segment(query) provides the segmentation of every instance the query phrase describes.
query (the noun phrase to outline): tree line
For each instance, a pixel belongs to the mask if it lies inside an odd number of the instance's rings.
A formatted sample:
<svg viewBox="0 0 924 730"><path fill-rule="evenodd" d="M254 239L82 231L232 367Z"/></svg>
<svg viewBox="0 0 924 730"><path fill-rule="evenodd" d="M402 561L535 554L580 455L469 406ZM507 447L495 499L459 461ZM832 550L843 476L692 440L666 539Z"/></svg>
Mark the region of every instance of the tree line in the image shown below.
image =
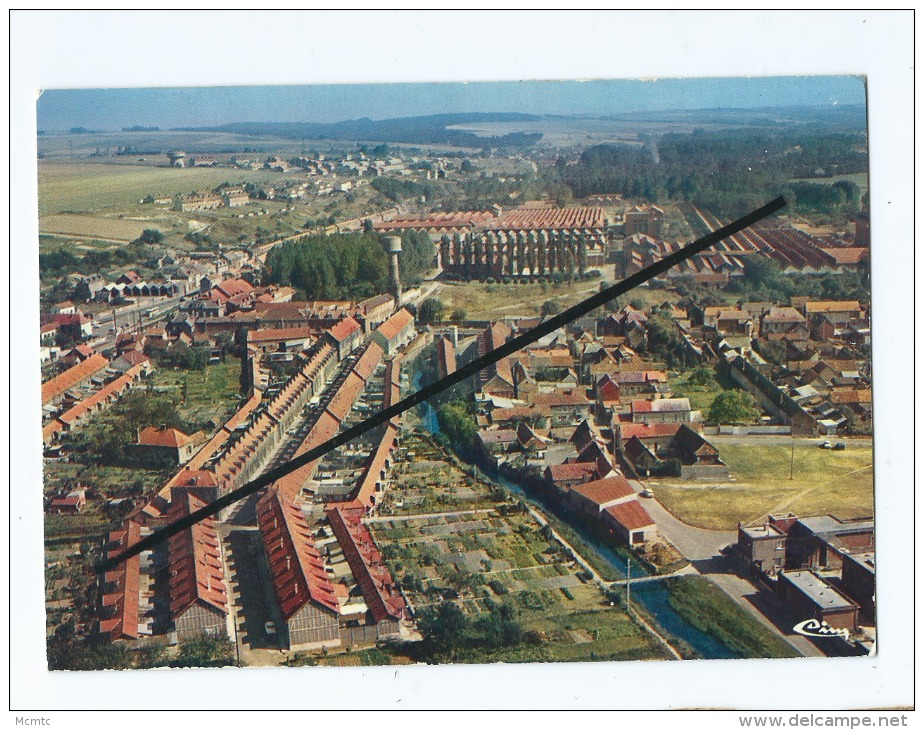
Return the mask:
<svg viewBox="0 0 924 730"><path fill-rule="evenodd" d="M387 288L388 260L379 235L369 231L361 233L348 233L328 235L308 235L273 248L267 256L265 283L293 286L301 290L308 300L361 299L379 294ZM407 284L414 286L432 266L434 251L433 243L425 233L411 232L402 236L402 252L399 256L402 280Z"/></svg>
<svg viewBox="0 0 924 730"><path fill-rule="evenodd" d="M850 215L859 210L859 188L850 181L839 181L833 185L794 180L809 177L828 177L834 174L863 173L868 169L865 134L798 133L794 130L721 130L713 132L695 131L691 134L667 134L642 146L604 144L586 148L575 165L557 164L547 176L547 185L565 184L577 198L600 194L618 194L655 203L671 200L685 200L706 208L721 216L736 217L782 193L788 197L792 211L805 214Z"/></svg>

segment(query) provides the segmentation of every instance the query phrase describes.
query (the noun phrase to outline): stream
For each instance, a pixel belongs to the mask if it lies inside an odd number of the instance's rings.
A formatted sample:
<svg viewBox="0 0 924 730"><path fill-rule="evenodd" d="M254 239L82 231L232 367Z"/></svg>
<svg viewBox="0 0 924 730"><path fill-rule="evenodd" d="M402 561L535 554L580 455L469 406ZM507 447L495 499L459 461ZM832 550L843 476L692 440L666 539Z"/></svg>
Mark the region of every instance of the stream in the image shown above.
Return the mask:
<svg viewBox="0 0 924 730"><path fill-rule="evenodd" d="M652 581L631 586L631 600L642 607L657 623L659 629L672 644L671 639L680 639L705 659L726 659L736 657L729 649L690 623L674 610L668 600L669 592L662 582ZM626 558L602 542L600 538L584 526L568 521L568 526L624 579L626 574ZM494 476L481 471L483 476L545 510L545 506L516 483L502 476ZM435 410L425 401L419 407L419 413L424 427L432 435L440 432ZM632 575L640 577L648 573L633 559ZM414 373L413 386L419 388L419 373Z"/></svg>

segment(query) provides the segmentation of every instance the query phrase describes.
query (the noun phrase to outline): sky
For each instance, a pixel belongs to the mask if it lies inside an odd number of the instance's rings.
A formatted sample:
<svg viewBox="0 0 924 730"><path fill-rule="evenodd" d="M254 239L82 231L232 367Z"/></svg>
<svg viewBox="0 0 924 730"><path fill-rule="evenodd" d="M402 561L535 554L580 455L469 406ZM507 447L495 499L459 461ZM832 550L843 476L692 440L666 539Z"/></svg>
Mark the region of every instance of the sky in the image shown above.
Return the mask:
<svg viewBox="0 0 924 730"><path fill-rule="evenodd" d="M212 126L235 122L333 122L365 117L382 119L455 112L518 112L538 114L598 116L634 112L701 109L866 104L865 87L862 77L840 76L623 80L476 83L207 87L115 89L56 89L43 91L37 104L38 129L51 132L80 127L96 130L116 130L136 125L162 128Z"/></svg>

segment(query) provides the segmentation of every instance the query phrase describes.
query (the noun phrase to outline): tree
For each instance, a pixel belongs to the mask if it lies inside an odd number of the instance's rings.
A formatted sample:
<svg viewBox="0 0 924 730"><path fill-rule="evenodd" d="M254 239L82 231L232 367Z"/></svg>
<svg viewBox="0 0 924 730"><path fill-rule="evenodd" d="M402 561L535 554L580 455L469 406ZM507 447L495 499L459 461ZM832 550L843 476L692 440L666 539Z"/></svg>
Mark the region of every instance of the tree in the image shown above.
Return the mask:
<svg viewBox="0 0 924 730"><path fill-rule="evenodd" d="M136 241L144 243L155 243L153 244L161 243L164 239L163 233L157 229L145 229Z"/></svg>
<svg viewBox="0 0 924 730"><path fill-rule="evenodd" d="M719 394L714 398L709 410L709 421L718 424L745 423L753 421L760 414L753 397L749 393L739 390L728 390Z"/></svg>
<svg viewBox="0 0 924 730"><path fill-rule="evenodd" d="M200 636L181 643L178 658L169 664L173 667L215 667L226 666L234 664L234 649L231 643L216 637L206 636Z"/></svg>
<svg viewBox="0 0 924 730"><path fill-rule="evenodd" d="M450 318L452 322L459 323L464 322L467 318L467 314L466 310L462 309L455 309L452 313Z"/></svg>
<svg viewBox="0 0 924 730"><path fill-rule="evenodd" d="M682 339L676 323L669 314L654 310L648 318L647 327L649 350L658 353L667 358L681 345Z"/></svg>
<svg viewBox="0 0 924 730"><path fill-rule="evenodd" d="M541 306L540 313L542 317L558 315L561 311L561 306L557 300L551 299L544 302Z"/></svg>
<svg viewBox="0 0 924 730"><path fill-rule="evenodd" d="M688 384L699 386L707 386L715 382L715 376L712 370L705 366L699 366L692 370L687 380Z"/></svg>
<svg viewBox="0 0 924 730"><path fill-rule="evenodd" d="M422 302L418 308L417 319L424 324L433 324L438 323L443 320L445 306L442 301L436 297L431 297Z"/></svg>
<svg viewBox="0 0 924 730"><path fill-rule="evenodd" d="M444 602L435 609L427 609L421 612L418 624L421 631L437 651L443 651L449 648L463 636L467 622L466 616L458 606L450 602Z"/></svg>

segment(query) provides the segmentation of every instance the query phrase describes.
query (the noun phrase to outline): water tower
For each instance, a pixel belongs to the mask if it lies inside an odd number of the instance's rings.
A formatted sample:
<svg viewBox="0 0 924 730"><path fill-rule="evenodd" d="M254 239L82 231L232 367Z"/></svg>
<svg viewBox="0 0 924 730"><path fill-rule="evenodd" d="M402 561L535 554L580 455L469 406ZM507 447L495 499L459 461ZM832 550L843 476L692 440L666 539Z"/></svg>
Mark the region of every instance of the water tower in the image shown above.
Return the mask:
<svg viewBox="0 0 924 730"><path fill-rule="evenodd" d="M385 250L389 257L389 289L395 300L396 309L401 306L402 290L400 278L398 255L402 251L401 238L397 236L387 236L385 239Z"/></svg>

